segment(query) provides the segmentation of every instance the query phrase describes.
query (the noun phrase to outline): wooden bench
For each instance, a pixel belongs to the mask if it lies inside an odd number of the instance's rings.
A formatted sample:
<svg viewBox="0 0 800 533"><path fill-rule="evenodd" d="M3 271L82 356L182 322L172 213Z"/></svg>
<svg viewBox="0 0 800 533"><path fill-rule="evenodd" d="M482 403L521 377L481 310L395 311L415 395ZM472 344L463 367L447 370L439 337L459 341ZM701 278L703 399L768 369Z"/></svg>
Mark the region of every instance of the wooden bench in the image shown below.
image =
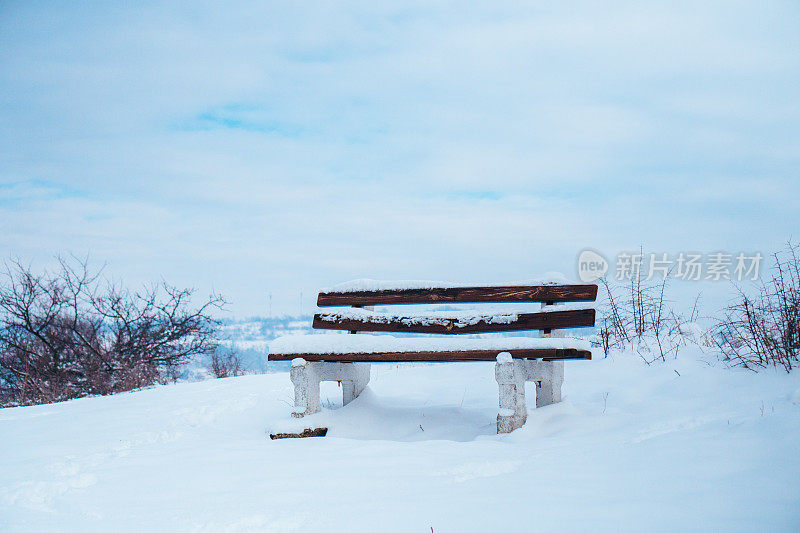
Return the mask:
<svg viewBox="0 0 800 533"><path fill-rule="evenodd" d="M319 411L319 382L336 381L342 383L344 406L355 398L366 388L370 373L369 363L377 362L439 362L496 361L495 376L499 386L500 411L497 417L497 433L506 433L524 425L526 418L525 381L537 382L536 406L540 407L561 401L564 360L591 359L589 344L586 340L558 338L563 328L594 327L595 308L573 303L596 301L597 284L544 284L524 286L382 288L375 290L334 290L318 293L317 307L347 307L351 308L314 314L313 328L356 332L381 332L434 334L438 337L401 338L383 335L345 335L334 333L283 337L271 343L268 359L275 361L292 361L290 375L295 387L295 408L292 415L299 418ZM467 303L540 303L542 308L538 312L498 311L483 313L476 311L442 311L410 312L399 314L374 312L374 306ZM463 338L456 335L524 331L540 330L540 338L496 336L477 338Z"/></svg>

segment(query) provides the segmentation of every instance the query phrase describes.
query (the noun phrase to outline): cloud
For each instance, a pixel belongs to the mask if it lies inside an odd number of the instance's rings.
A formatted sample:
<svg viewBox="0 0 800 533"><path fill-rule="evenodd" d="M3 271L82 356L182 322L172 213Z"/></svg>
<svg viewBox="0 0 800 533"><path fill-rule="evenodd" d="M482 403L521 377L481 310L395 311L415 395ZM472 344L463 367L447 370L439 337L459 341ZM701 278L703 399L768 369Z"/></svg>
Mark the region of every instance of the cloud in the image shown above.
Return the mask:
<svg viewBox="0 0 800 533"><path fill-rule="evenodd" d="M275 293L275 310L296 311L300 289L310 298L316 288L354 277L483 280L524 279L555 269L572 275L576 253L587 245L609 253L642 245L659 252L692 249L768 250L779 245L800 222L795 203L800 152L800 113L795 90L800 79L798 7L790 4L668 3L536 3L501 2L469 9L451 2L316 2L300 4L148 2L137 6L9 3L0 9L0 250L41 260L61 250L92 254L121 276L136 282L159 277L228 294L237 313L262 312L267 291Z"/></svg>

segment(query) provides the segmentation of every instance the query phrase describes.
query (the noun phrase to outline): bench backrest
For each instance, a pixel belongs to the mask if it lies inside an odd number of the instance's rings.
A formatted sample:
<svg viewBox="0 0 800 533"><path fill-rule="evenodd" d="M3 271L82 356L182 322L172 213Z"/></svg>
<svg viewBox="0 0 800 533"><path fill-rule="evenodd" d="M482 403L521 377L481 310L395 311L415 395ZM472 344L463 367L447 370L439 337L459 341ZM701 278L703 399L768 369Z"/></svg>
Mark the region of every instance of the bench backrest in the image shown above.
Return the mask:
<svg viewBox="0 0 800 533"><path fill-rule="evenodd" d="M511 331L542 330L545 334L557 329L595 326L595 312L594 308L561 310L550 310L529 313L517 312L485 313L477 312L473 315L448 317L443 312L427 316L415 314L405 316L371 313L366 310L336 311L315 314L313 324L314 329L346 330L353 333L361 331L445 334L466 334ZM455 287L400 289L319 293L317 303L318 307L345 306L356 308L369 308L376 305L470 303L509 303L538 302L548 306L559 303L595 301L598 288L596 284L581 284L565 285L548 284L524 286Z"/></svg>

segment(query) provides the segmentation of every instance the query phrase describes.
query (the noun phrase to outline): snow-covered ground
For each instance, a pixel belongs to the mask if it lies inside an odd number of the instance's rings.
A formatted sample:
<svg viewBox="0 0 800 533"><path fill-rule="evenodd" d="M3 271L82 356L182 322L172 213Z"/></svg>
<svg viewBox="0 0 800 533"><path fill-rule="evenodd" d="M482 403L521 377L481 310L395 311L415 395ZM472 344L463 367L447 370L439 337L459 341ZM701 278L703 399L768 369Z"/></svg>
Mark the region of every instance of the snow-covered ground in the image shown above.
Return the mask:
<svg viewBox="0 0 800 533"><path fill-rule="evenodd" d="M352 404L307 418L308 426L329 425L327 438L270 440L265 432L290 426L292 391L287 373L267 374L158 387L129 394L81 399L59 404L0 410L0 531L68 530L89 531L193 530L204 531L400 531L404 532L523 531L800 531L800 375L725 370L712 355L685 349L677 361L647 367L633 355L566 363L565 402L530 412L526 426L509 435L496 435L497 392L492 363L373 365L371 386ZM326 404L342 403L336 384L328 383Z"/></svg>

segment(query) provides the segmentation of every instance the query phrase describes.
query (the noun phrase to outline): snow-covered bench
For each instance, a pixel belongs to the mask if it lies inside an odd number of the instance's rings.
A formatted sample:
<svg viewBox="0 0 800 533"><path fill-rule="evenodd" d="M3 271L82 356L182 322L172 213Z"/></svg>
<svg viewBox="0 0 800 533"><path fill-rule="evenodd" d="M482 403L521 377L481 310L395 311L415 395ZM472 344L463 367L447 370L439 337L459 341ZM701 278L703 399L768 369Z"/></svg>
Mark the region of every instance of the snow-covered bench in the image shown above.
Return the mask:
<svg viewBox="0 0 800 533"><path fill-rule="evenodd" d="M564 375L563 360L591 358L589 343L581 339L554 338L557 329L594 326L595 312L592 306L569 302L592 302L596 299L597 284L551 284L516 286L465 287L417 285L400 287L383 282L366 286L364 282L319 293L317 307L349 306L349 309L315 314L313 322L314 329L344 330L354 334L361 331L441 334L449 336L403 338L384 335L344 335L336 333L288 336L280 338L270 344L269 360L292 361L290 375L295 387L295 408L292 415L299 418L320 411L319 387L320 381L337 381L342 384L344 405L357 397L368 384L371 362L435 362L496 361L495 376L499 386L500 410L497 419L497 433L509 433L526 422L525 381L537 382L536 406L540 407L561 401L561 387ZM374 306L402 304L525 303L541 303L539 312L499 311L484 313L473 311L433 311L396 314L374 312ZM453 334L494 333L540 329L540 338L499 336L475 338L452 337Z"/></svg>

